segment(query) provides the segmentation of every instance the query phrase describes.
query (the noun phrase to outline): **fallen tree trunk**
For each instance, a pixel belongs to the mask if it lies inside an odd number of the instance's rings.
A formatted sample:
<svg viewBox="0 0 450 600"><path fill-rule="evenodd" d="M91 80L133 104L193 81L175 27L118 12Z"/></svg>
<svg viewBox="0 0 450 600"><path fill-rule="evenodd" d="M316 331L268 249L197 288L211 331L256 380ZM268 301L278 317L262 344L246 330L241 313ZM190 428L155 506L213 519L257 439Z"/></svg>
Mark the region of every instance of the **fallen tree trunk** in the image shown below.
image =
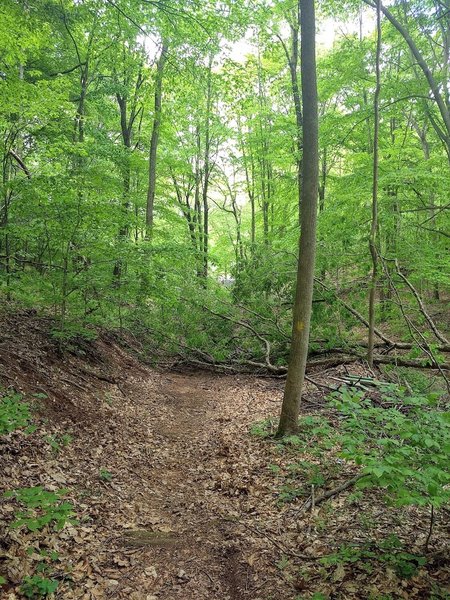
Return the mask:
<svg viewBox="0 0 450 600"><path fill-rule="evenodd" d="M219 370L230 371L238 371L244 367L251 367L275 376L284 377L287 372L287 367L282 365L275 365L271 362L270 353L271 348L270 342L246 322L235 320L228 316L225 318L240 326L250 330L265 346L265 362L249 359L233 359L228 362L224 361L216 361L212 356L201 350L190 346L170 335L159 333L181 348L198 355L199 359L190 359L186 356L186 361L196 365ZM365 355L363 351L359 351L358 346L342 348L332 348L313 351L309 357L316 355L327 354L326 357L315 360L308 360L306 364L307 373L314 369L320 368L325 369L365 360ZM410 359L397 355L387 355L377 354L373 356L373 363L423 369L432 369L442 371L450 371L450 363L439 364L431 361L427 364L419 359ZM412 348L412 344L399 342L377 344L377 348L386 348L389 352L394 349L407 350ZM445 344L440 351L445 352L450 350ZM360 343L359 348L364 348L366 343ZM223 318L219 313L209 312ZM317 383L309 378L312 383Z"/></svg>
<svg viewBox="0 0 450 600"><path fill-rule="evenodd" d="M330 353L334 352L341 355L324 359L308 361L306 366L307 372L311 372L311 370L318 367L329 368L345 364L353 363L360 360L363 361L365 357L355 351L340 349L331 349ZM419 359L409 359L398 356L388 356L376 354L373 358L374 364L382 364L423 369L450 370L450 363L438 364L425 364ZM250 360L243 360L235 364L246 365L268 371L276 375L285 375L287 372L287 367L283 366L278 366Z"/></svg>
<svg viewBox="0 0 450 600"><path fill-rule="evenodd" d="M379 364L390 364L398 366L426 369L433 369L450 371L450 363L445 363L439 364L437 363L425 364L419 359L408 359L398 356L394 356L378 355L374 357L374 363Z"/></svg>
<svg viewBox="0 0 450 600"><path fill-rule="evenodd" d="M376 343L374 347L378 349L384 349L389 352L396 349L401 350L410 350L414 347L418 346L408 342L393 342L389 344L385 343ZM446 353L450 352L450 344L443 344L434 348L440 352ZM362 347L366 347L368 342L361 342L359 345Z"/></svg>
<svg viewBox="0 0 450 600"><path fill-rule="evenodd" d="M419 296L408 280L399 272L398 274L404 278L408 286L412 290L419 305L421 312L430 325L436 337L440 340L441 344L435 349L440 352L450 352L450 345L448 341L437 329L431 318L426 312ZM395 341L389 338L380 330L375 327L374 332L382 341L374 344L374 348L385 348L389 351L394 349L405 350L411 350L415 345L409 342L401 342ZM314 281L326 291L332 293L337 301L360 322L367 327L369 327L368 320L344 300L334 291L318 279ZM367 348L368 342L360 342L358 346Z"/></svg>
<svg viewBox="0 0 450 600"><path fill-rule="evenodd" d="M405 283L411 291L415 298L418 304L420 311L430 326L435 336L442 344L447 345L450 343L447 339L438 329L431 317L427 312L425 308L424 304L419 294L407 277L403 274L401 270L397 259L395 259L395 263L396 271L398 275Z"/></svg>
<svg viewBox="0 0 450 600"><path fill-rule="evenodd" d="M315 283L319 284L325 291L332 293L337 301L341 304L358 320L368 328L369 328L369 323L366 318L362 315L340 297L337 294L335 290L333 290L327 286L319 279L315 278ZM390 344L394 343L380 330L374 327L374 333L387 344Z"/></svg>

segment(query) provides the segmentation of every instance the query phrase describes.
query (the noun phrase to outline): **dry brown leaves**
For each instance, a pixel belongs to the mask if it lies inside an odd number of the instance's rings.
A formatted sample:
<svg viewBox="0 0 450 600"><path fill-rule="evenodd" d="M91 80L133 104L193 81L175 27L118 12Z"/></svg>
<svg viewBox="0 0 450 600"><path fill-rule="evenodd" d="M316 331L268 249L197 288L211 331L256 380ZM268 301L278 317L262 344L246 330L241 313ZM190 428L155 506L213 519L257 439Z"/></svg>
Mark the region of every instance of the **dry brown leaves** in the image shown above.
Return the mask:
<svg viewBox="0 0 450 600"><path fill-rule="evenodd" d="M66 526L60 533L47 529L35 533L8 529L18 504L7 498L0 503L0 525L2 532L0 572L9 582L2 590L5 600L21 599L20 584L24 576L34 573L43 549L58 551L59 559L48 564L52 576L60 581L55 599L194 600L281 600L312 597L315 592L334 599L389 598L430 598L433 585L443 586L447 574L440 554L410 579L401 579L392 568L380 562L371 572L363 562L324 566L318 557L334 552L339 546L381 540L393 532L408 544L409 552L419 551L427 528L426 515L418 509L389 510L375 492L352 500L351 489L308 512L299 509L310 492L310 484L297 474L295 482L304 495L291 502L280 503L279 495L289 463L301 460L318 463L332 486L352 476L353 472L330 453L323 465L307 445L301 455L280 450L277 444L249 435L251 424L277 414L282 383L242 376L221 376L204 373L161 373L142 367L110 338L101 339L83 354L58 354L35 325L35 341L9 358L10 380L4 382L30 393L41 387L50 397L41 403L36 419L40 427L32 434L12 433L0 442L0 487L5 490L40 485L49 490L67 487L79 524ZM322 413L324 404L321 393L311 387L303 407L312 414ZM444 538L445 514L438 514L432 551L440 550ZM47 441L69 434L72 441L56 450ZM5 369L5 347L0 346Z"/></svg>

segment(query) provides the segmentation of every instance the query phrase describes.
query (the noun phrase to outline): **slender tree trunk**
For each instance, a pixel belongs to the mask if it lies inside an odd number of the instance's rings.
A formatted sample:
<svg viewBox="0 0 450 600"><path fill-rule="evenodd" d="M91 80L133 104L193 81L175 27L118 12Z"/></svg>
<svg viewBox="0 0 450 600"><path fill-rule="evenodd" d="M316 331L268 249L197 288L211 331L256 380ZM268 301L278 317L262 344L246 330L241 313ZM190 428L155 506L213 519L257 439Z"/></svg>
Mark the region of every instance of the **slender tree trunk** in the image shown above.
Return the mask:
<svg viewBox="0 0 450 600"><path fill-rule="evenodd" d="M258 80L259 128L259 140L260 146L258 160L260 173L261 201L261 205L263 217L263 237L265 245L269 246L269 218L270 198L271 190L269 170L269 154L268 133L269 129L267 121L267 101L264 90L263 83L263 75L260 51L260 48L258 44L258 70L257 68ZM264 119L264 127L263 124L263 117Z"/></svg>
<svg viewBox="0 0 450 600"><path fill-rule="evenodd" d="M3 201L2 209L0 215L0 229L6 229L9 223L9 212L11 197L11 192L9 188L10 173L11 167L11 158L9 153L5 148L5 152L3 156L2 169ZM4 250L4 268L6 275L7 300L11 300L10 289L10 240L9 235L6 231L3 235L4 241L3 245L0 237L0 250Z"/></svg>
<svg viewBox="0 0 450 600"><path fill-rule="evenodd" d="M197 276L201 278L202 272L203 246L203 223L201 201L201 171L200 167L201 155L201 145L200 126L196 125L196 152L194 172L195 174L194 205L194 223L196 228L198 241L198 252L199 252L197 260Z"/></svg>
<svg viewBox="0 0 450 600"><path fill-rule="evenodd" d="M133 121L128 122L127 115L127 98L117 95L117 99L120 111L121 129L123 143L125 152L124 159L124 163L122 167L123 173L123 190L122 215L124 220L119 227L119 242L125 240L128 236L128 221L129 202L131 178L130 152L131 148L132 126ZM122 274L123 266L123 261L119 258L115 263L113 272L115 283L119 282Z"/></svg>
<svg viewBox="0 0 450 600"><path fill-rule="evenodd" d="M249 198L251 211L251 224L250 228L251 252L253 255L254 251L256 238L256 222L255 201L255 197L254 182L255 172L253 159L251 156L251 174L249 174L248 167L249 166L245 165L245 171L247 187L247 193Z"/></svg>
<svg viewBox="0 0 450 600"><path fill-rule="evenodd" d="M429 219L432 231L429 232L430 241L437 246L439 235L436 222L435 192L432 187L429 191L429 204L430 210ZM413 123L413 126L417 133L420 139L425 161L428 166L431 158L430 147L427 137L427 125L426 121L422 129L417 123ZM439 282L435 282L433 285L433 298L436 300L440 300ZM432 168L429 165L428 167L431 174ZM439 259L438 264L442 263Z"/></svg>
<svg viewBox="0 0 450 600"><path fill-rule="evenodd" d="M251 179L252 181L251 188L249 188L249 195L251 207L251 244L252 250L251 249L252 256L255 252L256 234L256 221L255 198L255 186L254 188L255 170L253 156L251 156Z"/></svg>
<svg viewBox="0 0 450 600"><path fill-rule="evenodd" d="M251 213L251 225L250 229L251 239L251 253L253 256L256 237L256 226L255 203L255 172L253 156L250 148L250 153L248 157L246 153L242 127L238 116L238 126L240 143L243 160L247 192L250 203Z"/></svg>
<svg viewBox="0 0 450 600"><path fill-rule="evenodd" d="M291 81L291 88L294 106L296 121L296 155L297 175L298 197L299 223L301 219L301 192L302 170L302 151L303 145L302 134L303 118L301 105L300 88L298 80L298 63L299 31L301 4L300 0L298 0L296 9L292 11L292 20L290 24L291 34L291 51L289 51L281 36L277 36L282 44L287 60L289 68Z"/></svg>
<svg viewBox="0 0 450 600"><path fill-rule="evenodd" d="M149 163L149 174L146 213L146 238L151 239L153 227L154 213L154 205L156 185L156 165L161 119L162 91L162 82L164 69L167 57L168 48L166 42L163 42L161 52L157 64L154 101L154 110L153 125L150 144Z"/></svg>
<svg viewBox="0 0 450 600"><path fill-rule="evenodd" d="M301 71L303 114L303 135L304 147L302 165L301 208L301 228L296 290L293 319L292 337L287 377L277 436L282 436L296 432L298 427L298 419L308 351L314 277L318 187L318 106L315 49L315 21L314 0L300 0L301 54Z"/></svg>
<svg viewBox="0 0 450 600"><path fill-rule="evenodd" d="M289 60L289 66L290 70L292 91L296 118L296 142L297 158L296 156L297 170L298 199L299 209L299 224L301 221L301 195L302 173L302 158L303 142L302 138L303 118L301 104L297 70L298 66L298 38L299 30L298 23L300 20L301 2L299 0L297 11L297 23L291 24L292 51L291 60Z"/></svg>
<svg viewBox="0 0 450 600"><path fill-rule="evenodd" d="M328 149L324 148L323 153L321 169L321 174L319 186L319 212L322 213L325 207L326 185L327 181L327 150Z"/></svg>
<svg viewBox="0 0 450 600"><path fill-rule="evenodd" d="M81 143L84 142L84 133L85 111L85 104L87 91L88 79L89 72L88 69L90 63L86 62L86 66L82 71L80 77L80 97L75 118L74 125L74 140Z"/></svg>
<svg viewBox="0 0 450 600"><path fill-rule="evenodd" d="M198 250L195 223L193 219L193 211L189 200L191 191L192 188L189 188L183 192L182 188L177 181L174 173L171 170L171 176L174 187L179 205L187 222L189 234L193 248L197 256Z"/></svg>
<svg viewBox="0 0 450 600"><path fill-rule="evenodd" d="M236 228L236 243L235 248L236 268L237 276L241 273L243 267L244 261L244 252L242 240L241 229L241 212L237 204L236 199L236 194L230 189L231 202L232 206L232 212L235 220Z"/></svg>
<svg viewBox="0 0 450 600"><path fill-rule="evenodd" d="M322 161L321 165L319 187L318 191L319 199L319 214L323 212L325 208L325 204L327 177L327 148L325 147L323 151ZM325 282L326 276L326 264L322 266L321 273L321 279Z"/></svg>
<svg viewBox="0 0 450 600"><path fill-rule="evenodd" d="M387 257L397 256L397 242L399 238L401 229L401 218L400 205L398 195L398 184L393 183L385 187L385 192L389 199L389 210L392 210L392 225L388 224L384 231L382 237L379 242L382 253ZM391 279L388 272L390 268L388 260L384 262L382 271L387 275L380 284L380 298L381 320L385 322L388 318L392 307L392 294ZM391 145L395 148L398 124L396 117L390 118L390 129ZM397 65L396 70L396 75L399 76L399 68ZM381 239L385 240L384 251ZM409 130L409 121L405 129ZM386 158L390 159L389 153Z"/></svg>
<svg viewBox="0 0 450 600"><path fill-rule="evenodd" d="M264 242L267 246L269 243L269 203L267 199L266 178L266 174L265 161L263 161L262 187L262 201L263 223L263 234Z"/></svg>
<svg viewBox="0 0 450 600"><path fill-rule="evenodd" d="M378 225L378 176L379 146L378 142L379 134L379 109L380 83L380 65L381 43L381 0L376 0L377 4L377 35L376 58L376 87L374 97L374 127L373 150L373 171L372 194L372 215L371 228L369 240L369 246L372 262L372 272L369 293L369 317L368 348L367 359L370 367L373 367L373 361L375 318L376 288L378 276L378 256L376 240Z"/></svg>
<svg viewBox="0 0 450 600"><path fill-rule="evenodd" d="M203 211L203 243L202 247L203 261L203 271L202 275L206 280L208 273L208 256L209 234L209 214L208 197L209 183L211 171L210 156L211 143L210 126L212 99L212 71L213 55L211 54L209 59L207 77L206 119L205 130L205 149L204 158L203 181L202 197Z"/></svg>

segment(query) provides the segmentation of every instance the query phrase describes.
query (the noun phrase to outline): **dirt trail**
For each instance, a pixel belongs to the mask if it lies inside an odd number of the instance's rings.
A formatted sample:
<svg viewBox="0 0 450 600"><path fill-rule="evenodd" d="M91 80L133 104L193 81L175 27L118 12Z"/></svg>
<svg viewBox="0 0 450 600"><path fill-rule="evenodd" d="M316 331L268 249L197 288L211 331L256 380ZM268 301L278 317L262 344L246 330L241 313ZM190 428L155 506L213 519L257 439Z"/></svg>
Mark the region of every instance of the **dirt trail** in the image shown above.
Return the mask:
<svg viewBox="0 0 450 600"><path fill-rule="evenodd" d="M230 422L230 386L234 387L235 408L242 407L242 398L236 396L246 390L236 389L236 379L201 374L161 374L147 392L147 399L142 398L142 404L153 408L141 422L141 427L150 431L147 453L151 455L147 477L151 489L145 509L153 524L147 531L162 531L161 545L149 535L146 540L145 528L134 535L141 537L142 549L148 542L149 546L141 551L141 560L145 572L157 571L153 582L147 580L150 598L154 594L160 600L182 599L211 599L236 600L247 597L256 599L255 590L250 577L250 565L244 560L240 540L243 530L231 520L226 518L226 504L217 505L218 472L229 451L223 432L224 424Z"/></svg>

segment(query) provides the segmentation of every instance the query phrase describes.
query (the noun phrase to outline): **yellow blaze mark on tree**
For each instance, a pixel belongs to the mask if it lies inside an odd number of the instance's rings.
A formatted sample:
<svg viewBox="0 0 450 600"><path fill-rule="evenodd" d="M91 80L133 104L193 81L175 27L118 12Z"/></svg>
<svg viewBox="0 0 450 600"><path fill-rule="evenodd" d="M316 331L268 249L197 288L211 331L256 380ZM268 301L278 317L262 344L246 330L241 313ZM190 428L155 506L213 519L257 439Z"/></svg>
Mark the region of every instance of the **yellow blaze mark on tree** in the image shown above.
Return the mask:
<svg viewBox="0 0 450 600"><path fill-rule="evenodd" d="M297 331L299 332L303 331L304 327L304 325L303 321L297 321L296 326Z"/></svg>

